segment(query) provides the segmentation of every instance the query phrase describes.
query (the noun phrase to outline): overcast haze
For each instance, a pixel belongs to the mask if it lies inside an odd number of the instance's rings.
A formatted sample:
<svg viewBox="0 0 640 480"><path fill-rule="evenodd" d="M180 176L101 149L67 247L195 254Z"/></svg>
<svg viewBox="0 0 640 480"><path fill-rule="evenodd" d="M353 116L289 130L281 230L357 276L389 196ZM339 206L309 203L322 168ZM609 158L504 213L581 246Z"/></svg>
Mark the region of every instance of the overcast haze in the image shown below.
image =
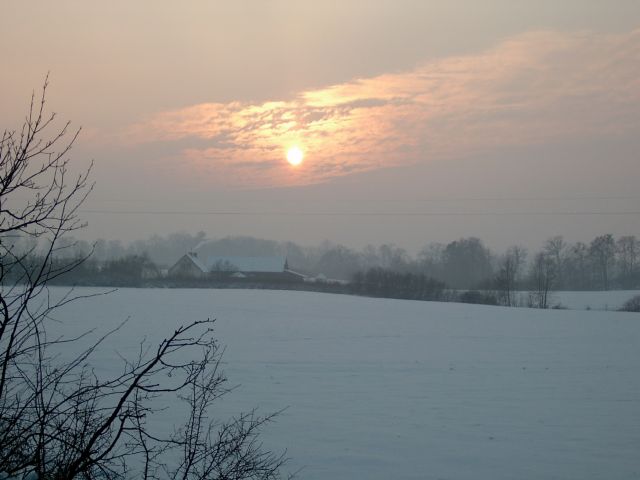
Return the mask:
<svg viewBox="0 0 640 480"><path fill-rule="evenodd" d="M49 107L84 130L72 154L80 163L94 158L96 190L85 206L86 236L129 240L159 233L203 230L213 237L240 234L314 244L325 238L355 246L392 242L414 251L428 242L476 235L497 249L516 243L536 248L550 235L563 234L569 241L586 240L603 233L640 235L640 158L640 1L533 1L340 1L132 2L2 2L0 99L2 127L12 127L21 121L31 93L50 71ZM295 144L305 153L301 166L287 164L286 151Z"/></svg>

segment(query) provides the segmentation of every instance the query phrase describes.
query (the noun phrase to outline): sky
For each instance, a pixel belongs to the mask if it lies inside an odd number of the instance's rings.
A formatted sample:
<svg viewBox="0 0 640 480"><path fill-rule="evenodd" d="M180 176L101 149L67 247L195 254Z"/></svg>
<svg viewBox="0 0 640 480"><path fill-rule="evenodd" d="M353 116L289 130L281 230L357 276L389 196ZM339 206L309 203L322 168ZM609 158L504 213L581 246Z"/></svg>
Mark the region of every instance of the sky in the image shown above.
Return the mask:
<svg viewBox="0 0 640 480"><path fill-rule="evenodd" d="M208 1L16 2L1 0L0 46L3 70L0 76L0 128L15 128L23 118L33 89L38 90L49 72L47 107L83 130L71 154L79 169L93 159L95 188L81 212L89 224L84 237L130 240L179 231L206 231L211 237L246 235L311 244L327 239L354 247L391 242L415 252L428 242L447 242L462 236L478 236L497 250L515 244L538 248L548 236L563 234L569 241L586 240L604 233L640 235L640 3L636 0L484 0L472 0ZM287 163L287 150L297 146L305 155L299 166Z"/></svg>

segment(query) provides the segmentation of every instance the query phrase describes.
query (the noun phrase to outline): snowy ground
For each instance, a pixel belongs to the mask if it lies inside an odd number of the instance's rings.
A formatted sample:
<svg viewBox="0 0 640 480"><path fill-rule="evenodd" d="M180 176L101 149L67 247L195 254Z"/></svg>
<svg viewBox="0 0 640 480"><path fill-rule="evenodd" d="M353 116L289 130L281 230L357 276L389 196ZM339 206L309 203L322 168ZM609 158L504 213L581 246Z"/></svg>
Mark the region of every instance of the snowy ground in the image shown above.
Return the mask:
<svg viewBox="0 0 640 480"><path fill-rule="evenodd" d="M637 295L640 295L640 291L634 290L616 290L612 291L604 291L586 292L588 291L574 292L566 291L552 293L552 304L560 303L564 308L583 310L618 310L628 300Z"/></svg>
<svg viewBox="0 0 640 480"><path fill-rule="evenodd" d="M616 311L620 309L626 301L640 294L639 290L612 290L608 291L550 291L548 303L550 308L554 308L559 307L564 309L581 310L593 310ZM516 293L516 305L529 305L530 292L521 291Z"/></svg>
<svg viewBox="0 0 640 480"><path fill-rule="evenodd" d="M143 336L154 339L191 320L215 317L220 340L227 345L226 370L232 382L243 384L217 412L222 416L258 405L264 412L290 407L264 434L265 445L276 450L287 448L292 471L304 466L299 478L314 480L458 479L462 480L539 479L640 479L640 314L605 311L538 310L391 300L287 291L124 289L112 294L74 304L58 315L73 330L97 326L102 331L130 316L129 324L112 339L123 354L134 352L136 340ZM104 371L119 367L112 347L99 350L95 363Z"/></svg>

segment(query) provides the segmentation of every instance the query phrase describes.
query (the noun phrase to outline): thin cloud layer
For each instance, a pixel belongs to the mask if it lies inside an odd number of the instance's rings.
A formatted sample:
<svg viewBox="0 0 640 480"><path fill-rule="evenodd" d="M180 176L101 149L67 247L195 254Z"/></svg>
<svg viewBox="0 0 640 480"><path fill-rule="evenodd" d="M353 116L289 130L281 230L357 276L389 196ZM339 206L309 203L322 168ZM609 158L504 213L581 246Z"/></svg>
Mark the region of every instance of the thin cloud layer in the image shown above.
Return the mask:
<svg viewBox="0 0 640 480"><path fill-rule="evenodd" d="M298 185L323 182L335 177L375 169L463 156L506 146L535 144L569 138L623 135L640 131L640 29L623 35L543 32L528 33L506 40L491 50L479 54L441 59L423 64L410 71L359 79L321 89L301 92L291 100L260 103L206 103L161 113L129 127L123 137L124 145L159 144L176 153L156 159L181 165L180 171L212 184L232 186L269 186ZM292 145L299 145L305 152L304 164L294 169L286 163L285 152Z"/></svg>

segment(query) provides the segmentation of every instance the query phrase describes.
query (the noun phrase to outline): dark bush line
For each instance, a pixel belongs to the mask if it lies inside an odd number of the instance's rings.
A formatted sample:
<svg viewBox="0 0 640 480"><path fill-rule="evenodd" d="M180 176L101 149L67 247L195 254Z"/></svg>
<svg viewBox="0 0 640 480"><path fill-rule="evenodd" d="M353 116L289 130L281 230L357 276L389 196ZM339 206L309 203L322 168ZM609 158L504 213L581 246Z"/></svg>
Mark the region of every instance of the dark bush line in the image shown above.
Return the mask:
<svg viewBox="0 0 640 480"><path fill-rule="evenodd" d="M426 276L424 274L402 273L377 267L371 268L365 272L357 272L349 286L352 293L368 296L388 298L419 300L442 301L448 299L446 284L442 282Z"/></svg>
<svg viewBox="0 0 640 480"><path fill-rule="evenodd" d="M640 295L637 295L626 301L620 309L620 311L631 312L640 312Z"/></svg>

